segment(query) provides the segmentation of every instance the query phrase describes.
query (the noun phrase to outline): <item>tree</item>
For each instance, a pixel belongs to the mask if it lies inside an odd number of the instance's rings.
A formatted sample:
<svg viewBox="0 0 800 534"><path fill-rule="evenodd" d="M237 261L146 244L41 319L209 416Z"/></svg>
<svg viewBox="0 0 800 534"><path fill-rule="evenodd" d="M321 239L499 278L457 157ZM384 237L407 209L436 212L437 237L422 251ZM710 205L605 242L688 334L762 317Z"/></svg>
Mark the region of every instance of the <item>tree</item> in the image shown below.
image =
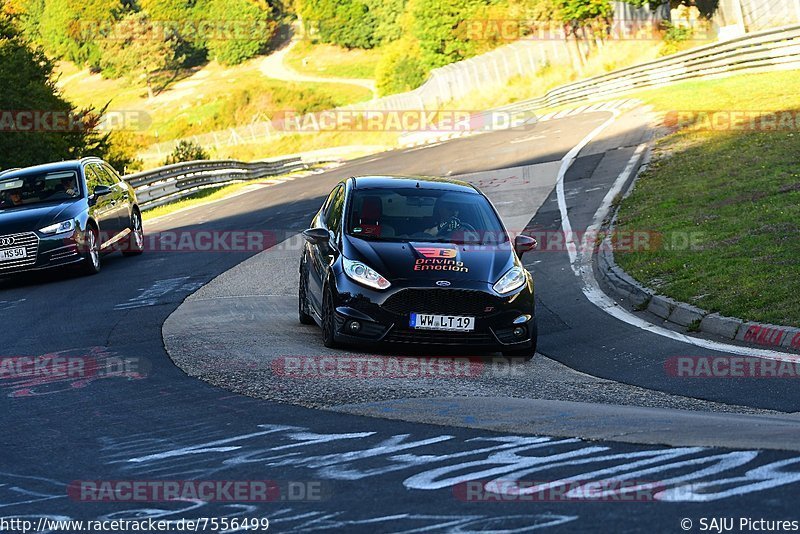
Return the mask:
<svg viewBox="0 0 800 534"><path fill-rule="evenodd" d="M24 38L11 17L5 9L4 2L0 0L0 78L4 86L0 94L0 130L0 168L28 166L50 161L73 158L91 154L102 156L108 151L108 138L97 133L96 128L100 115L89 109L79 110L61 96L52 79L53 65L40 48L34 47ZM39 122L18 121L23 112L38 113ZM55 121L55 117L68 117L67 121L59 126Z"/></svg>
<svg viewBox="0 0 800 534"><path fill-rule="evenodd" d="M195 19L199 26L207 26L214 27L211 35L199 35L210 57L226 65L235 65L255 56L264 50L277 29L277 24L273 17L273 10L269 3L264 0L203 0L195 5ZM201 24L207 21L207 25Z"/></svg>
<svg viewBox="0 0 800 534"><path fill-rule="evenodd" d="M47 52L57 58L67 59L81 65L98 67L101 54L101 44L115 23L128 10L122 0L46 0L38 27L40 42Z"/></svg>
<svg viewBox="0 0 800 534"><path fill-rule="evenodd" d="M404 37L389 45L380 60L376 68L376 85L380 95L387 95L411 90L419 86L425 81L427 72L418 59L420 52L418 43L412 37Z"/></svg>
<svg viewBox="0 0 800 534"><path fill-rule="evenodd" d="M322 42L334 44L348 48L359 48L368 49L374 47L378 42L376 35L378 21L372 9L379 0L298 0L298 10L305 25L307 33L314 36Z"/></svg>
<svg viewBox="0 0 800 534"><path fill-rule="evenodd" d="M163 32L163 27L153 25L145 13L140 12L128 14L114 26L114 38L109 40L101 55L100 66L104 73L112 77L128 77L134 80L141 80L146 84L150 99L154 94L154 87L161 76L167 71L173 71L179 68L184 58L177 53L178 39L176 35Z"/></svg>
<svg viewBox="0 0 800 534"><path fill-rule="evenodd" d="M480 4L482 0L414 0L409 7L411 14L411 33L419 43L421 54L421 61L427 70L462 60L473 55L470 49L471 45L464 35L459 34L460 29L464 28L464 22L470 19L473 12Z"/></svg>

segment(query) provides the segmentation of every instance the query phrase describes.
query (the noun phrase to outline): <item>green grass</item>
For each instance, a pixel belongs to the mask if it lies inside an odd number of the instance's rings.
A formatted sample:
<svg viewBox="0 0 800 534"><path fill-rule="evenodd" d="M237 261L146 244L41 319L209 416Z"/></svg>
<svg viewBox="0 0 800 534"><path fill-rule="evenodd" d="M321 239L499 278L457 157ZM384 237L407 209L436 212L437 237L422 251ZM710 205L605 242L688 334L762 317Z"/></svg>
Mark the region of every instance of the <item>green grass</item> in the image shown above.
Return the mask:
<svg viewBox="0 0 800 534"><path fill-rule="evenodd" d="M659 141L652 166L639 179L632 194L622 202L619 214L619 229L623 231L649 230L663 236L662 245L646 251L617 252L616 258L620 265L634 277L665 295L725 315L778 324L800 326L800 165L800 131L766 132L704 131L688 128L669 135ZM800 71L786 71L685 83L633 95L653 105L659 111L686 110L800 110ZM694 246L682 246L688 236L694 236Z"/></svg>
<svg viewBox="0 0 800 534"><path fill-rule="evenodd" d="M69 63L59 64L60 84L66 97L79 106L91 106L99 108L110 102L109 110L142 110L149 116L149 123L140 131L144 144L170 140L270 119L278 112L290 110L302 113L319 111L370 99L372 93L365 88L346 84L303 84L283 82L266 77L259 69L263 56L234 67L225 67L213 62L199 69L181 73L166 90L152 99L148 99L146 88L123 80L107 80L98 75L92 75L87 71L80 71Z"/></svg>
<svg viewBox="0 0 800 534"><path fill-rule="evenodd" d="M382 49L362 50L355 49L349 50L334 45L324 44L315 44L310 41L306 40L298 43L287 55L286 62L290 67L298 72L311 76L371 79L375 77L375 69L382 54Z"/></svg>

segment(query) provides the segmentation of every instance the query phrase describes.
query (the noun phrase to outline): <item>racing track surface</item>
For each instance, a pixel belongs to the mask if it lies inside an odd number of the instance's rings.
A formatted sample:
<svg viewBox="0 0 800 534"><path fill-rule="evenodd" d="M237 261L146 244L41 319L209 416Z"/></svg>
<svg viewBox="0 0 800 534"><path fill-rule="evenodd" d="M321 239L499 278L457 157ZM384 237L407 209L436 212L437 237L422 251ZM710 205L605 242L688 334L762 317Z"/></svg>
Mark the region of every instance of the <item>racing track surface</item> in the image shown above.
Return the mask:
<svg viewBox="0 0 800 534"><path fill-rule="evenodd" d="M541 528L565 531L607 529L618 531L677 531L682 517L751 515L790 519L791 500L782 497L796 490L796 452L650 446L502 433L470 428L432 425L316 410L241 396L184 375L167 356L160 336L163 323L189 294L249 258L252 252L150 252L137 259L108 256L102 274L87 279L61 275L0 282L3 357L57 354L89 357L101 367L111 358L135 361L142 375L137 378L92 376L81 380L28 380L3 376L0 419L3 429L0 462L0 516L96 518L159 517L170 519L223 516L267 517L277 531L343 530L380 532L443 531L525 532ZM357 161L327 173L258 189L231 200L179 214L146 227L146 231L262 230L288 236L302 229L334 183L346 174L387 173L458 175L559 161L585 135L608 118L608 113L594 113L538 124L525 131L498 132L428 148L399 151ZM674 394L758 409L798 411L798 396L789 383L735 382L692 384L669 380L663 373L664 358L693 349L634 330L593 308L579 292L563 253L525 256L536 273L540 304L540 351L548 357L585 372ZM89 503L67 498L66 486L71 480L163 479L320 481L326 498L314 502L236 503ZM632 480L660 480L664 490L657 502L620 504L577 502L476 503L460 500L459 483L466 479L585 480L625 471ZM639 144L643 132L623 127L589 145L567 175L566 186L574 228L585 227L615 173L594 173L607 150ZM558 228L558 212L549 193L530 224L539 228ZM549 372L577 375L553 362L544 363Z"/></svg>

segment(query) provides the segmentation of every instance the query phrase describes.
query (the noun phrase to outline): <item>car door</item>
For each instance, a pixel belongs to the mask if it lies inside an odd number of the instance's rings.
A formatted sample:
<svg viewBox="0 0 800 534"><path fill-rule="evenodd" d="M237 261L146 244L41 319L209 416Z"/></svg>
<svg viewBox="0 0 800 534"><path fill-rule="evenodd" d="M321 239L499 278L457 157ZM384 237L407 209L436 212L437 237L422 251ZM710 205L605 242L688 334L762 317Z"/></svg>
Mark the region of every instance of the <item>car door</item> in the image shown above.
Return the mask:
<svg viewBox="0 0 800 534"><path fill-rule="evenodd" d="M112 195L106 195L93 197L93 193L96 187L102 185L108 185L102 182L102 176L98 171L97 165L93 163L87 163L84 168L87 187L87 193L90 199L90 216L97 222L100 232L100 241L101 245L109 241L118 231L118 217L116 211L116 205L113 201Z"/></svg>
<svg viewBox="0 0 800 534"><path fill-rule="evenodd" d="M118 201L116 208L119 221L120 230L130 229L132 225L130 220L132 207L132 200L128 186L114 169L109 165L104 163L102 167L110 177L113 184L114 193L117 197Z"/></svg>
<svg viewBox="0 0 800 534"><path fill-rule="evenodd" d="M314 308L321 314L322 292L329 267L335 259L338 236L341 231L341 222L344 204L345 189L342 183L334 189L320 214L315 221L315 226L325 228L331 233L331 238L328 243L313 244L309 245L309 252L307 260L309 264L309 276L308 280L309 294Z"/></svg>
<svg viewBox="0 0 800 534"><path fill-rule="evenodd" d="M94 166L100 180L101 185L104 185L110 188L111 192L107 197L109 198L109 204L111 212L109 220L109 240L118 237L119 233L128 227L125 223L127 218L127 214L122 214L124 207L123 191L119 182L101 163L95 163ZM110 218L113 217L113 222Z"/></svg>

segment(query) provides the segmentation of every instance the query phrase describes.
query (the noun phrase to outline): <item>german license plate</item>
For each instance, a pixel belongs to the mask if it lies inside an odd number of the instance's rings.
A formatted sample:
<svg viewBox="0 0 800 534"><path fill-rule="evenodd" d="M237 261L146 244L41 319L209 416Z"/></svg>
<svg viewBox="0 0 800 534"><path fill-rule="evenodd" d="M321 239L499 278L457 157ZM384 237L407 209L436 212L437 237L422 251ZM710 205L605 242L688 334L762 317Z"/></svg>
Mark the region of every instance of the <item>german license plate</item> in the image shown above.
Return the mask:
<svg viewBox="0 0 800 534"><path fill-rule="evenodd" d="M25 258L27 257L27 253L26 248L22 247L6 249L0 249L0 261L8 261Z"/></svg>
<svg viewBox="0 0 800 534"><path fill-rule="evenodd" d="M410 327L416 329L450 331L461 331L466 332L475 330L475 317L435 315L427 314L412 313L410 317Z"/></svg>

